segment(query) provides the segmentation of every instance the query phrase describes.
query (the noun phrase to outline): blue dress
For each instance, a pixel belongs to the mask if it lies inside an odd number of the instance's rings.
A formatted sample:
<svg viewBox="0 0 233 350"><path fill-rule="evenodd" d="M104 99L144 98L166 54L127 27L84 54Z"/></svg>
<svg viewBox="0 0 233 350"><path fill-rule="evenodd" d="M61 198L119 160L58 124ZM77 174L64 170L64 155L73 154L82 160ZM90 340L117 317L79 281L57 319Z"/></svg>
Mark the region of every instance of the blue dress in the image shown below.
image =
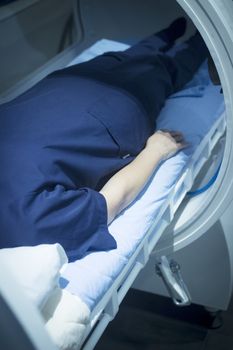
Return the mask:
<svg viewBox="0 0 233 350"><path fill-rule="evenodd" d="M158 51L158 38L153 36L124 52L108 53L88 62L52 73L27 92L10 102L0 106L0 201L1 205L0 218L0 248L59 242L64 248L70 260L81 258L89 251L112 249L116 247L115 241L108 231L106 202L103 196L98 192L111 176L134 159L137 154L144 148L147 139L155 130L155 119L167 96L175 90L181 87L191 76L204 59L206 52L203 44L203 54L200 54L200 42L196 39L185 50L181 50L176 59L154 54ZM181 61L192 50L199 51L188 73Z"/></svg>

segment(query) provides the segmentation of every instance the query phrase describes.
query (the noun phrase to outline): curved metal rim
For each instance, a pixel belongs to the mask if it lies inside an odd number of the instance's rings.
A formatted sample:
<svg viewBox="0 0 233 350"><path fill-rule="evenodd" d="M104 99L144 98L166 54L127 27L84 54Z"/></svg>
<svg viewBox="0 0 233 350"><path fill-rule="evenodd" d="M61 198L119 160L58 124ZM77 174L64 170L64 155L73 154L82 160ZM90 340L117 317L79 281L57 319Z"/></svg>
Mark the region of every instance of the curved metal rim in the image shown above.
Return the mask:
<svg viewBox="0 0 233 350"><path fill-rule="evenodd" d="M221 16L222 14L216 4L215 0L176 0L192 20L205 41L213 58L220 76L223 89L226 107L227 129L226 143L222 165L219 175L214 187L207 192L205 205L201 209L197 211L195 217L189 219L179 230L175 231L172 244L172 250L176 251L188 245L200 237L218 220L233 198L233 164L231 163L232 155L233 115L233 65L232 61L233 53L233 43L227 21L223 23ZM161 245L160 252L168 249L169 242L164 240ZM221 4L222 9L224 10L224 4Z"/></svg>

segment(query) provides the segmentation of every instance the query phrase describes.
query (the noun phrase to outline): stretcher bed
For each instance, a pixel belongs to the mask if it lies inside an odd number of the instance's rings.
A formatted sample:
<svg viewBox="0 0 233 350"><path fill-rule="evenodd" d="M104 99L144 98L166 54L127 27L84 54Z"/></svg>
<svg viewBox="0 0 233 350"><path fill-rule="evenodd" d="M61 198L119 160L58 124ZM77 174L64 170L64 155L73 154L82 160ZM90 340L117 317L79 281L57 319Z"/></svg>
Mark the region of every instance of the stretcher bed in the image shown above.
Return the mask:
<svg viewBox="0 0 233 350"><path fill-rule="evenodd" d="M50 300L43 310L47 322L50 322L50 326L54 340L61 349L93 349L104 330L117 313L121 302L134 281L140 270L144 267L165 229L172 220L177 209L191 187L202 166L210 156L212 151L216 144L223 135L225 130L224 103L220 88L212 85L208 76L207 64L204 63L191 82L187 84L183 90L173 95L168 99L157 120L157 129L181 130L190 146L171 158L160 164L144 189L130 206L119 215L111 224L109 228L111 233L117 241L117 249L112 251L94 252L87 255L82 259L68 264L64 270L60 279L60 287L75 296L84 303L85 311L79 303L81 317L77 320L78 326L71 329L63 324L62 329L56 329L56 315L54 311L59 304L50 309ZM73 64L83 61L108 50L123 50L127 45L102 39L69 64ZM220 166L220 160L216 159L215 170ZM69 305L72 314L72 301ZM59 334L59 341L55 338Z"/></svg>
<svg viewBox="0 0 233 350"><path fill-rule="evenodd" d="M222 159L212 157L215 146L220 144L223 138L225 149L221 169L216 182L206 194L198 197L199 212L195 211L195 222L187 220L191 229L185 228L186 239L180 234L181 246L189 245L202 236L223 259L219 260L217 271L209 264L213 255L205 261L207 273L201 276L201 282L197 283L196 276L191 269L199 295L201 287L205 290L205 298L214 300L210 306L224 308L229 302L232 289L232 218L231 203L233 190L232 173L232 71L232 8L231 1L177 0L197 26L208 46L218 69L226 103L226 117L224 109L223 95L219 95L219 88L213 87L208 78L205 65L201 68L194 80L180 93L169 98L159 118L159 127L174 128L182 131L192 146L162 164L151 179L146 188L132 205L113 222L110 229L118 240L118 249L110 252L93 253L81 260L67 266L63 271L60 280L61 290L56 288L54 295L49 292L49 298L45 298L47 302L42 309L42 315L47 328L55 343L64 349L93 349L110 320L115 316L122 300L141 269L146 265L148 258L152 255L157 259L159 242L165 235L165 228L170 229L170 224L180 204L184 203L189 191L207 159L211 159L216 176ZM20 289L15 287L8 271L2 263L0 302L2 306L2 296L13 311L30 339L37 349L55 349L46 335L36 312L24 299ZM48 64L35 76L31 76L25 84L18 83L16 88L3 96L2 102L6 102L26 90L51 71ZM108 42L100 42L92 51L88 51L77 59L84 60L109 49ZM224 242L223 247L212 233L207 237L207 230L220 218L224 232L216 232ZM52 62L54 69L60 68L63 57L59 56L56 62ZM6 310L2 308L3 332L7 323ZM13 323L9 326L14 332L14 337L6 335L10 339L16 339L17 329ZM203 239L194 250L193 257L198 251L198 259ZM92 14L85 1L84 14ZM211 273L214 280L214 291L211 290ZM106 16L110 23L113 17L106 11ZM88 22L95 28L92 16ZM189 255L184 264L189 266L190 258ZM207 305L201 294L201 305ZM208 289L203 281L207 275ZM227 127L226 139L221 137L225 134L226 121ZM67 54L71 59L75 50ZM154 12L150 10L154 25ZM121 45L115 49L125 49ZM159 183L159 173L163 177ZM123 219L126 219L123 231ZM179 240L174 236L174 243ZM16 263L16 271L20 265ZM228 207L228 213L223 213ZM174 177L170 178L171 173Z"/></svg>

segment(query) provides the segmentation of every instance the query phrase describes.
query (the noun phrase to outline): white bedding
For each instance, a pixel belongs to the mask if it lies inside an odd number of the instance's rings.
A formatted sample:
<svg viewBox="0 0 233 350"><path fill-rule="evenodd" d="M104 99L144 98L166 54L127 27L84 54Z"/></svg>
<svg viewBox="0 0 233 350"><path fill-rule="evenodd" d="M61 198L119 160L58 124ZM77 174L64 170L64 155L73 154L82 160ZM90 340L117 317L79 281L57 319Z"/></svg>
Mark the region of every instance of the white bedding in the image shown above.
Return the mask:
<svg viewBox="0 0 233 350"><path fill-rule="evenodd" d="M90 311L84 302L82 302L78 296L72 295L68 292L59 288L55 288L53 292L50 296L42 311L42 315L46 325L46 328L51 337L60 350L68 350L77 349L83 337L86 328L89 323L90 319Z"/></svg>
<svg viewBox="0 0 233 350"><path fill-rule="evenodd" d="M57 288L59 284L60 272L68 261L65 251L59 244L53 244L51 245L44 244L33 247L21 247L0 249L0 266L2 262L8 267L28 298L41 310L47 302L49 298L53 293L55 288Z"/></svg>
<svg viewBox="0 0 233 350"><path fill-rule="evenodd" d="M82 338L90 317L90 310L78 296L72 295L68 292L59 288L59 279L62 270L67 263L68 259L64 250L59 244L43 244L38 246L28 247L18 247L14 248L0 249L0 265L6 266L25 294L28 298L38 309L45 323L46 329L59 349L69 350L76 349Z"/></svg>

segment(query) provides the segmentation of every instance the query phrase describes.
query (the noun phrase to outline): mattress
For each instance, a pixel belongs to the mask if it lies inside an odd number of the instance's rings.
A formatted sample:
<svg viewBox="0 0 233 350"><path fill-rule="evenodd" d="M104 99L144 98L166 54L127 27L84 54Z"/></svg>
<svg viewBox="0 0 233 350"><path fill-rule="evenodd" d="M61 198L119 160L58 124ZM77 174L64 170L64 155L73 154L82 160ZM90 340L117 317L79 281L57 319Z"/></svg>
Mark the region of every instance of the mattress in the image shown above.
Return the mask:
<svg viewBox="0 0 233 350"><path fill-rule="evenodd" d="M214 86L209 79L206 61L200 68L191 82L187 84L183 90L169 97L157 120L157 129L180 130L184 135L189 147L159 165L143 190L129 207L124 210L109 226L109 230L117 242L117 249L109 251L95 252L89 253L82 259L68 264L62 275L60 282L61 287L73 294L77 295L88 307L92 311L99 303L128 262L143 239L161 213L161 209L167 201L178 180L187 168L195 152L214 124L224 112L224 101L219 87ZM98 42L76 59L72 61L70 65L87 60L105 51L123 50L129 46L104 39ZM156 243L156 229L154 233Z"/></svg>

